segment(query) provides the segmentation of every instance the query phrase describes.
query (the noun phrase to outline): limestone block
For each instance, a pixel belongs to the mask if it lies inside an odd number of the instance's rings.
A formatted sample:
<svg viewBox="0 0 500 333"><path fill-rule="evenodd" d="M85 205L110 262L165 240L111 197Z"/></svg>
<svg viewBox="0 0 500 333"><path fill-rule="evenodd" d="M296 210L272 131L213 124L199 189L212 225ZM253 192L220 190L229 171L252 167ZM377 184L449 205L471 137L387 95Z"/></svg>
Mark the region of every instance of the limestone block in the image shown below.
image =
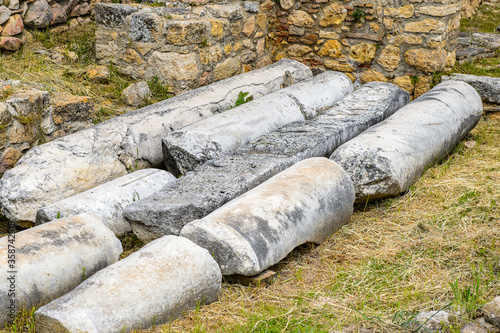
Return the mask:
<svg viewBox="0 0 500 333"><path fill-rule="evenodd" d="M154 68L160 75L158 76L167 81L176 80L192 80L196 79L199 70L196 61L196 56L194 53L186 54L181 54L173 52L167 52L165 53L154 51L148 61L148 68Z"/></svg>
<svg viewBox="0 0 500 333"><path fill-rule="evenodd" d="M148 244L140 250L88 278L73 291L35 311L35 321L38 333L66 332L70 333L85 332L92 333L129 331L149 327L154 324L162 324L173 320L184 312L195 308L201 304L208 304L217 300L221 285L222 277L218 266L208 251L181 237L167 236Z"/></svg>
<svg viewBox="0 0 500 333"><path fill-rule="evenodd" d="M112 28L117 28L123 26L127 17L131 14L138 11L138 7L135 7L123 4L96 2L94 5L95 16L95 20L97 24L102 24L107 27Z"/></svg>
<svg viewBox="0 0 500 333"><path fill-rule="evenodd" d="M53 107L52 116L55 125L60 125L68 122L79 121L86 121L90 122L94 107L94 103L91 97L85 96L76 96L64 93L56 94L55 95L51 102Z"/></svg>
<svg viewBox="0 0 500 333"><path fill-rule="evenodd" d="M442 81L447 81L451 80L458 81L462 81L467 83L474 87L481 97L482 101L489 103L500 104L500 78L489 77L485 76L480 76L461 74L453 74L449 76L442 77Z"/></svg>
<svg viewBox="0 0 500 333"><path fill-rule="evenodd" d="M392 45L388 45L382 50L378 59L377 62L380 65L386 70L388 71L392 71L396 70L399 66L400 60L401 59L400 52L400 48Z"/></svg>
<svg viewBox="0 0 500 333"><path fill-rule="evenodd" d="M371 44L363 42L352 46L349 52L349 58L359 63L369 63L374 59L376 52L376 48L375 44Z"/></svg>
<svg viewBox="0 0 500 333"><path fill-rule="evenodd" d="M0 264L3 269L0 273L0 327L10 318L8 314L10 301L13 297L7 294L15 292L15 312L19 311L20 304L24 304L28 309L39 304L45 304L77 287L83 280L101 269L117 261L122 251L122 246L120 242L106 226L96 216L89 213L63 219L16 233L14 238L6 236L0 239ZM8 262L9 245L15 245L15 262ZM13 239L13 243L8 242Z"/></svg>
<svg viewBox="0 0 500 333"><path fill-rule="evenodd" d="M312 157L320 157L329 156L338 146L354 137L372 125L384 119L409 101L409 95L401 89L391 84L379 83L369 83L340 100L332 107L313 119L288 124L237 149L234 154L221 156L210 161L181 177L178 181L145 199L127 206L124 211L125 218L129 221L134 232L140 239L147 241L169 234L178 234L184 225L196 219L202 218L229 201L246 192L299 161Z"/></svg>
<svg viewBox="0 0 500 333"><path fill-rule="evenodd" d="M339 72L327 72L267 95L255 101L248 102L233 109L198 122L171 133L163 139L163 152L166 166L174 175L183 174L193 169L200 164L223 154L232 153L238 148L265 134L294 121L299 121L312 118L322 111L332 106L336 102L347 94L353 91L353 86L349 78Z"/></svg>
<svg viewBox="0 0 500 333"><path fill-rule="evenodd" d="M405 25L405 29L404 27L405 32L426 33L432 32L433 33L443 33L445 29L445 24L442 22L437 20L431 19L425 19L423 20L414 22L410 22L406 24Z"/></svg>
<svg viewBox="0 0 500 333"><path fill-rule="evenodd" d="M241 62L239 58L229 58L224 61L216 66L214 72L214 80L217 81L225 79L230 77L239 73L241 65Z"/></svg>
<svg viewBox="0 0 500 333"><path fill-rule="evenodd" d="M407 5L396 8L389 7L384 9L384 16L386 17L401 18L410 18L413 16L414 12L414 6L410 4L411 5Z"/></svg>
<svg viewBox="0 0 500 333"><path fill-rule="evenodd" d="M322 27L336 26L341 24L345 19L347 15L347 11L345 7L336 2L324 8L319 20L319 25Z"/></svg>
<svg viewBox="0 0 500 333"><path fill-rule="evenodd" d="M128 36L132 42L144 42L142 43L154 42L158 40L158 31L161 21L158 15L151 13L140 12L136 12L131 14L129 18L127 18L128 22Z"/></svg>
<svg viewBox="0 0 500 333"><path fill-rule="evenodd" d="M163 29L166 42L172 44L182 46L202 43L205 40L210 36L212 27L210 21L206 20L189 20L185 21L179 20L166 20Z"/></svg>
<svg viewBox="0 0 500 333"><path fill-rule="evenodd" d="M460 9L460 4L448 4L450 5L440 6L421 6L419 9L419 13L431 16L440 17L451 15L457 13Z"/></svg>
<svg viewBox="0 0 500 333"><path fill-rule="evenodd" d="M356 201L359 202L397 195L408 189L427 167L438 161L453 149L460 139L470 131L478 122L482 114L482 104L479 96L475 90L466 83L455 81L449 81L441 84L401 109L383 122L372 127L352 140L339 147L330 158L340 164L350 175L356 190Z"/></svg>
<svg viewBox="0 0 500 333"><path fill-rule="evenodd" d="M387 82L387 78L381 73L377 71L370 69L369 69L359 74L359 78L362 84L375 81L382 82Z"/></svg>
<svg viewBox="0 0 500 333"><path fill-rule="evenodd" d="M297 246L307 242L321 243L332 233L348 222L349 218L352 213L355 194L352 183L347 174L341 167L325 158L320 157L304 160L276 175L250 191L231 201L202 219L191 222L182 229L181 236L185 237L209 251L218 263L223 275L237 274L251 276L259 273L278 262Z"/></svg>
<svg viewBox="0 0 500 333"><path fill-rule="evenodd" d="M407 63L412 66L416 68L425 72L434 72L443 70L446 62L447 57L447 53L444 49L433 50L421 48L419 49L411 49L405 52L404 56Z"/></svg>
<svg viewBox="0 0 500 333"><path fill-rule="evenodd" d="M313 19L307 12L300 10L295 10L289 15L288 20L289 24L292 24L301 27L311 28L315 25L315 21Z"/></svg>
<svg viewBox="0 0 500 333"><path fill-rule="evenodd" d="M24 155L14 168L6 172L0 181L0 200L3 212L7 218L19 224L34 222L37 210L44 206L84 191L124 175L136 164L140 169L163 164L161 141L166 134L212 115L229 109L235 102L240 91L249 92L255 99L281 88L286 70L298 82L313 75L308 67L292 60L284 59L273 65L187 92L156 104L134 111L34 148ZM226 93L221 97L221 91Z"/></svg>
<svg viewBox="0 0 500 333"><path fill-rule="evenodd" d="M46 206L37 211L36 222L37 226L60 218L67 217L84 213L93 213L97 215L105 225L117 235L122 235L131 230L129 223L123 218L122 213L124 207L131 203L147 197L175 180L174 176L166 171L157 169L143 169L124 176L84 192Z"/></svg>
<svg viewBox="0 0 500 333"><path fill-rule="evenodd" d="M337 58L341 56L342 47L341 43L336 40L330 40L325 42L323 46L318 53L318 55L323 56L328 56L332 58Z"/></svg>

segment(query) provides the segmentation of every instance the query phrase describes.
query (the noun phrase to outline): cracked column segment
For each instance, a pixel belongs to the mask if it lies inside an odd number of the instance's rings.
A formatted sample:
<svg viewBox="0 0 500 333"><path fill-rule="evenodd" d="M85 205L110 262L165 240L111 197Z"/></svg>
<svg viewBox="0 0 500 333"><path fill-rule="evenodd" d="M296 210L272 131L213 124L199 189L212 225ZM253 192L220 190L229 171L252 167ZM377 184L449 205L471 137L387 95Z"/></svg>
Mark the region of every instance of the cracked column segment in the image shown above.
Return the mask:
<svg viewBox="0 0 500 333"><path fill-rule="evenodd" d="M284 59L270 66L223 80L207 86L196 89L161 102L112 119L100 124L34 148L22 157L13 169L6 172L0 182L0 201L3 213L9 220L14 221L20 226L28 227L33 225L37 210L44 206L84 191L124 175L129 171L136 168L160 167L163 163L161 141L166 134L217 113L225 111L235 104L239 91L248 92L256 99L282 87L287 70L297 83L312 76L310 69L296 61Z"/></svg>

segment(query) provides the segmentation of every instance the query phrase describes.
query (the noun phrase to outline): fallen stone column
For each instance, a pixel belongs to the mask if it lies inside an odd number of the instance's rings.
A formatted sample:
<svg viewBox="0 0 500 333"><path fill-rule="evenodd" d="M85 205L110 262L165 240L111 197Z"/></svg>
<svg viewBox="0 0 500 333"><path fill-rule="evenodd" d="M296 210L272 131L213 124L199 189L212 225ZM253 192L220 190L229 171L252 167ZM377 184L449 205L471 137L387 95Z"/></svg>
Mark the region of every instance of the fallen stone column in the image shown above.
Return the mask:
<svg viewBox="0 0 500 333"><path fill-rule="evenodd" d="M161 324L173 320L185 311L195 308L202 303L208 304L217 300L221 285L222 276L217 264L208 251L182 237L166 236L147 245L137 252L99 272L86 280L71 292L35 311L35 322L38 333L67 332L86 332L90 333L113 332L121 332L150 327L154 324Z"/></svg>
<svg viewBox="0 0 500 333"><path fill-rule="evenodd" d="M343 74L336 72L326 72L315 77L269 94L255 101L250 102L233 109L198 122L168 134L163 140L163 152L166 166L169 171L176 175L183 174L194 169L198 165L223 154L232 153L239 147L248 143L262 135L269 133L289 123L313 118L321 111L332 106L337 101L353 91L353 86L351 80Z"/></svg>
<svg viewBox="0 0 500 333"><path fill-rule="evenodd" d="M237 149L234 154L220 156L198 167L168 186L145 199L127 206L124 210L124 216L130 223L135 234L144 241L149 241L167 234L179 234L184 225L196 219L202 218L229 201L258 185L297 162L312 157L328 157L337 147L393 113L409 101L409 94L394 85L383 83L368 83L353 93L348 95L314 119L292 123L261 137L246 145Z"/></svg>
<svg viewBox="0 0 500 333"><path fill-rule="evenodd" d="M23 305L28 309L39 304L45 304L77 287L83 280L101 269L116 262L122 252L122 246L120 242L114 235L94 214L83 214L59 220L29 229L0 239L0 266L2 270L0 274L0 327L12 319L9 314L19 312L19 306ZM15 299L15 311L10 312L11 299ZM14 254L13 258L7 256Z"/></svg>
<svg viewBox="0 0 500 333"><path fill-rule="evenodd" d="M385 121L369 129L352 140L339 147L330 158L340 164L350 175L356 190L356 198L357 202L397 195L408 189L427 167L438 161L451 151L456 144L477 124L482 114L482 107L481 100L477 92L468 84L457 81L448 81L437 86L400 110Z"/></svg>
<svg viewBox="0 0 500 333"><path fill-rule="evenodd" d="M489 77L485 76L480 76L461 74L453 74L450 76L446 76L442 77L442 82L451 80L456 81L462 81L467 83L471 85L479 94L483 102L485 103L484 108L485 111L500 111L500 78Z"/></svg>
<svg viewBox="0 0 500 333"><path fill-rule="evenodd" d="M34 148L22 157L14 168L5 173L0 182L0 201L4 216L22 226L29 227L34 223L37 210L44 206L82 192L126 174L137 166L141 169L163 166L163 158L161 142L166 134L217 113L222 112L235 105L239 92L248 92L256 99L294 81L298 82L312 75L310 69L296 61L283 59L273 65L224 80L196 89L161 102L112 119L108 121Z"/></svg>
<svg viewBox="0 0 500 333"><path fill-rule="evenodd" d="M122 212L124 207L131 203L147 197L165 186L176 179L173 175L166 171L157 169L143 169L124 176L102 185L96 187L92 189L44 207L37 212L36 223L38 225L52 221L61 218L76 215L83 213L93 213L97 215L105 225L113 231L117 236L122 235L131 230L130 224L123 218Z"/></svg>
<svg viewBox="0 0 500 333"><path fill-rule="evenodd" d="M341 167L325 158L312 158L300 162L280 173L248 192L224 205L202 219L188 223L182 230L180 235L189 239L210 252L219 265L223 275L237 274L250 276L255 275L275 264L285 257L296 247L307 242L321 243L332 233L348 222L352 213L355 195L353 185L348 175Z"/></svg>

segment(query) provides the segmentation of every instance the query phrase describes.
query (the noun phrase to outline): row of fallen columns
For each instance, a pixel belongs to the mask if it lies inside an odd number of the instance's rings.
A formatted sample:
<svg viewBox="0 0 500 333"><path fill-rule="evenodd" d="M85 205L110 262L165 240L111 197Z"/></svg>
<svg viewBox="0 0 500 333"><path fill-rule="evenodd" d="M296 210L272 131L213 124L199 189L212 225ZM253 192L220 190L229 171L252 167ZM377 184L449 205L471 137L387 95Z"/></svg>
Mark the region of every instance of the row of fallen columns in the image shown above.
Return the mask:
<svg viewBox="0 0 500 333"><path fill-rule="evenodd" d="M346 77L337 73L327 73L297 84L163 136L163 154L169 170L185 176L177 179L164 170L142 170L41 208L36 215L37 227L18 233L20 252L27 255L18 270L30 279L19 279L19 300L26 305L45 304L35 313L37 332L108 332L127 331L173 320L184 311L217 300L223 274L255 275L280 261L297 246L306 242L320 243L349 220L355 202L402 193L422 174L426 167L446 155L462 137L476 125L482 115L482 104L476 91L465 83L453 82L442 83L410 104L408 94L393 85L382 83L368 83L352 93L352 86ZM122 246L115 236L131 229L143 240L150 243L125 259L117 262ZM0 291L1 300L7 299L8 281L3 278ZM8 257L3 238L0 247L0 264ZM6 312L0 319L9 319Z"/></svg>

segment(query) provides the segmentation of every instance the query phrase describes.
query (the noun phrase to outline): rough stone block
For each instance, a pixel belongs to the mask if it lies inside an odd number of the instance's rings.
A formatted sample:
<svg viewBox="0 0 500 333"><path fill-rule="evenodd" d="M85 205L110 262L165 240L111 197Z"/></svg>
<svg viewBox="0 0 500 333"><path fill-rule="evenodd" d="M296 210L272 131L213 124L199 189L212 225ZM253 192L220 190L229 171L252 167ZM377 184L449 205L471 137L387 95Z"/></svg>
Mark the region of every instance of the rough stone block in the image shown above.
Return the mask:
<svg viewBox="0 0 500 333"><path fill-rule="evenodd" d="M84 214L55 221L14 234L15 239L10 236L0 238L0 266L2 270L0 274L0 327L10 319L8 306L12 297L8 296L10 292L15 292L15 312L19 311L20 304L24 304L28 308L41 304L45 304L77 287L83 280L101 269L117 261L122 251L121 243L96 215L89 214ZM8 262L9 248L15 247L15 263Z"/></svg>
<svg viewBox="0 0 500 333"><path fill-rule="evenodd" d="M167 234L178 234L184 225L196 219L202 218L229 201L258 185L297 162L312 157L328 157L338 146L354 137L371 126L381 121L409 102L409 94L392 84L378 83L369 83L341 100L314 119L288 124L278 130L263 136L244 146L238 148L234 154L221 156L210 161L190 172L173 184L145 199L127 206L124 211L125 218L129 221L134 232L142 240L149 241Z"/></svg>
<svg viewBox="0 0 500 333"><path fill-rule="evenodd" d="M471 130L478 122L482 114L482 107L481 100L478 94L472 87L465 83L457 81L450 81L440 84L427 93L421 96L378 125L374 126L352 140L339 147L330 158L338 163L348 172L352 179L356 190L356 198L357 202L397 195L409 188L425 169L448 154L461 138Z"/></svg>
<svg viewBox="0 0 500 333"><path fill-rule="evenodd" d="M225 111L234 105L240 91L249 92L255 99L281 88L287 70L297 83L313 74L308 67L292 60L282 60L273 65L187 92L156 104L140 109L34 148L24 155L14 168L6 172L0 182L0 197L3 212L7 218L19 224L29 224L35 221L36 211L46 205L84 191L124 175L135 165L142 169L163 164L161 141L166 134L217 113Z"/></svg>
<svg viewBox="0 0 500 333"><path fill-rule="evenodd" d="M271 178L262 184L226 204L202 219L191 222L183 228L180 235L207 249L219 264L223 275L239 274L249 276L257 274L278 262L297 246L307 242L321 243L333 232L337 230L348 221L353 209L355 195L353 185L348 175L341 167L325 158L312 158L300 162Z"/></svg>
<svg viewBox="0 0 500 333"><path fill-rule="evenodd" d="M41 308L35 312L35 321L38 333L66 332L70 333L83 332L93 333L106 332L121 332L150 327L153 323L160 324L173 320L185 311L196 308L201 303L208 304L217 300L221 285L222 277L218 266L208 251L181 237L166 236L147 245L137 252L97 273L85 281L73 291Z"/></svg>
<svg viewBox="0 0 500 333"><path fill-rule="evenodd" d="M480 76L461 74L453 74L450 76L446 76L442 77L442 81L447 81L452 80L457 81L461 81L465 82L474 87L481 97L482 101L489 103L500 104L500 78L489 77L485 76Z"/></svg>
<svg viewBox="0 0 500 333"><path fill-rule="evenodd" d="M129 223L123 218L122 213L124 207L131 203L147 197L177 179L167 171L156 169L143 169L124 176L84 192L44 207L37 212L36 223L38 225L52 221L62 217L66 217L83 213L93 213L100 217L101 221L117 235L121 235L131 231Z"/></svg>
<svg viewBox="0 0 500 333"><path fill-rule="evenodd" d="M171 133L163 139L163 153L167 169L174 174L183 174L194 169L198 165L223 154L233 153L238 147L246 144L262 135L269 133L291 122L313 118L318 113L329 107L354 89L351 80L343 74L335 72L326 72L315 77L267 95L255 101L249 102L233 109L198 122Z"/></svg>
<svg viewBox="0 0 500 333"><path fill-rule="evenodd" d="M126 17L131 14L137 12L139 8L123 4L105 3L98 2L94 4L95 20L97 24L102 24L107 27L112 28L116 28L124 25Z"/></svg>

